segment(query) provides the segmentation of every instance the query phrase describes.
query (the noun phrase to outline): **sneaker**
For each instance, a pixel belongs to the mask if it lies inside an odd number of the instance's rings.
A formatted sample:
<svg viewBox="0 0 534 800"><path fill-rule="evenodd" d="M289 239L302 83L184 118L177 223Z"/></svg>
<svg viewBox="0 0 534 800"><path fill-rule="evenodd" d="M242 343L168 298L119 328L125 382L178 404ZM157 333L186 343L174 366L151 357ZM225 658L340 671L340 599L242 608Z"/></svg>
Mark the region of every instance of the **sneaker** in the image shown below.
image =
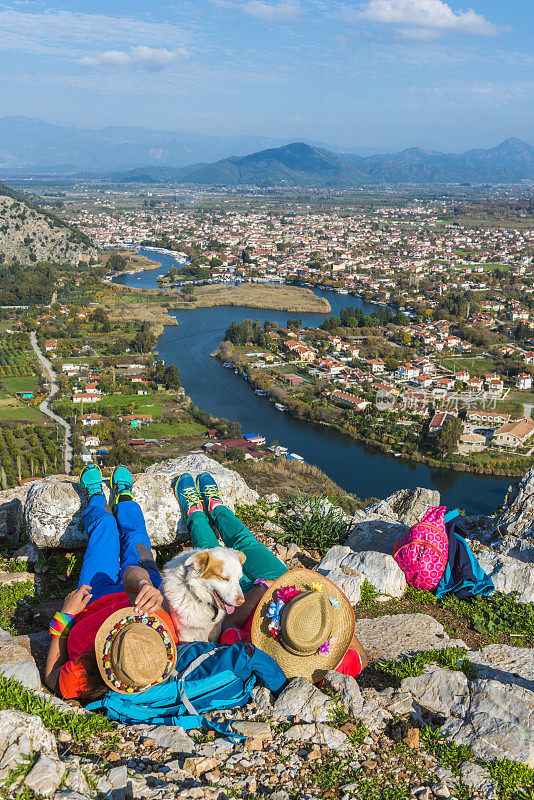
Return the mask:
<svg viewBox="0 0 534 800"><path fill-rule="evenodd" d="M80 475L79 484L87 504L94 495L103 495L102 480L102 474L100 469L97 464L91 463L83 468Z"/></svg>
<svg viewBox="0 0 534 800"><path fill-rule="evenodd" d="M179 479L175 481L173 488L174 493L178 501L184 517L186 519L192 514L197 511L203 511L202 501L198 493L193 477L188 473L184 473Z"/></svg>
<svg viewBox="0 0 534 800"><path fill-rule="evenodd" d="M109 504L111 509L114 509L117 503L127 499L134 500L133 487L133 478L128 468L123 465L118 465L112 471L110 479L110 499Z"/></svg>
<svg viewBox="0 0 534 800"><path fill-rule="evenodd" d="M218 486L214 478L208 471L198 476L197 479L196 484L198 492L202 498L205 510L209 515L212 515L215 508L220 505L224 505L222 497Z"/></svg>

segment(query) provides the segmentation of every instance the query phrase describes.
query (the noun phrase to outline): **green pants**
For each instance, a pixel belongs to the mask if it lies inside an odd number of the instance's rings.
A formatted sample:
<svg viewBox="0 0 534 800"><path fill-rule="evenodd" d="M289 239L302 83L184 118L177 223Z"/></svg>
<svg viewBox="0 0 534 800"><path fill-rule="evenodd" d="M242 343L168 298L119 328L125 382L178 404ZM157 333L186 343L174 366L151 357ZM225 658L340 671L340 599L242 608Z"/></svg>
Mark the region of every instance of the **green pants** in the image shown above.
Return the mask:
<svg viewBox="0 0 534 800"><path fill-rule="evenodd" d="M274 580L287 572L287 568L274 554L258 541L249 529L226 506L220 505L215 508L213 514L213 520L225 546L243 552L246 558L243 568L244 576L240 582L241 587L245 593L251 589L255 579L262 578ZM190 516L187 521L194 548L207 549L220 546L216 536L209 523L208 518L202 511L195 511Z"/></svg>

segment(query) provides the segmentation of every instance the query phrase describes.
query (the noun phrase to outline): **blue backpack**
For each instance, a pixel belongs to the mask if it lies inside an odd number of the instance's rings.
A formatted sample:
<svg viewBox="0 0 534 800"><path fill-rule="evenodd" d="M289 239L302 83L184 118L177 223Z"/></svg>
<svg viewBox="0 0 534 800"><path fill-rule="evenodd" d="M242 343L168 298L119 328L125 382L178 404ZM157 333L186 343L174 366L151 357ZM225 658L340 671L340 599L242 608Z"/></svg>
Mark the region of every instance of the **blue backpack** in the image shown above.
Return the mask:
<svg viewBox="0 0 534 800"><path fill-rule="evenodd" d="M217 645L205 642L195 642L178 647L176 668L167 680L139 694L126 695L111 691L98 700L86 706L90 710L105 710L109 719L128 724L172 725L181 727L185 730L206 726L235 739L245 738L226 728L218 727L207 720L204 715L215 710L229 709L245 705L251 698L252 690L258 679L270 690L277 692L285 685L287 679L278 664L269 656L249 643L239 643L228 645Z"/></svg>

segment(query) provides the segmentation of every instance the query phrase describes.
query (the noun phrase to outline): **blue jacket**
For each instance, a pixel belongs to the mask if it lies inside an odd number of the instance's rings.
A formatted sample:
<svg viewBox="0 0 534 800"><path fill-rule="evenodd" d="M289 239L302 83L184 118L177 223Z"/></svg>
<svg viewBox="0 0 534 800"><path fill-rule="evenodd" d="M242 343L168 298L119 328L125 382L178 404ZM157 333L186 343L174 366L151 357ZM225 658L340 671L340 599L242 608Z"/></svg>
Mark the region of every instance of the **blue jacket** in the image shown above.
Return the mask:
<svg viewBox="0 0 534 800"><path fill-rule="evenodd" d="M487 595L492 593L495 589L492 579L484 572L464 537L467 533L464 521L458 512L450 512L444 517L449 541L448 562L442 578L435 591L435 595L439 598L448 593L452 593L462 600L470 600L475 594Z"/></svg>

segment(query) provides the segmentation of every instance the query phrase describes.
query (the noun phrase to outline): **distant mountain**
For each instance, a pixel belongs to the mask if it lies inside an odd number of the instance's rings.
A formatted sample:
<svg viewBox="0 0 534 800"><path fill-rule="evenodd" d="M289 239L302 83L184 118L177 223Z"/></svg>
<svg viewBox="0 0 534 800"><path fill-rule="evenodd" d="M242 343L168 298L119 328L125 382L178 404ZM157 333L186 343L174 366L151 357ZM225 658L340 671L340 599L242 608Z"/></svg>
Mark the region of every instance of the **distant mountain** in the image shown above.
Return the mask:
<svg viewBox="0 0 534 800"><path fill-rule="evenodd" d="M508 183L534 179L534 148L519 139L507 139L495 148L474 150L461 154L446 154L415 148L408 149L396 154L382 154L364 157L353 154L340 155L300 142L264 150L246 156L224 159L211 164L201 164L179 169L147 168L114 174L111 178L124 182L170 182L212 186L303 187L353 187L362 185L412 183L420 184L443 183Z"/></svg>
<svg viewBox="0 0 534 800"><path fill-rule="evenodd" d="M97 130L54 125L38 119L23 117L2 117L0 121L0 170L3 175L27 174L45 172L60 174L122 170L148 166L169 166L174 168L200 162L209 162L281 145L290 141L260 136L209 136L181 131L170 132L154 130L144 127L111 126Z"/></svg>
<svg viewBox="0 0 534 800"><path fill-rule="evenodd" d="M86 260L97 254L96 248L88 236L72 225L68 224L52 213L30 202L4 184L0 182L0 264L8 264L17 262L23 265L41 261L52 261L62 264L77 264L81 259Z"/></svg>

